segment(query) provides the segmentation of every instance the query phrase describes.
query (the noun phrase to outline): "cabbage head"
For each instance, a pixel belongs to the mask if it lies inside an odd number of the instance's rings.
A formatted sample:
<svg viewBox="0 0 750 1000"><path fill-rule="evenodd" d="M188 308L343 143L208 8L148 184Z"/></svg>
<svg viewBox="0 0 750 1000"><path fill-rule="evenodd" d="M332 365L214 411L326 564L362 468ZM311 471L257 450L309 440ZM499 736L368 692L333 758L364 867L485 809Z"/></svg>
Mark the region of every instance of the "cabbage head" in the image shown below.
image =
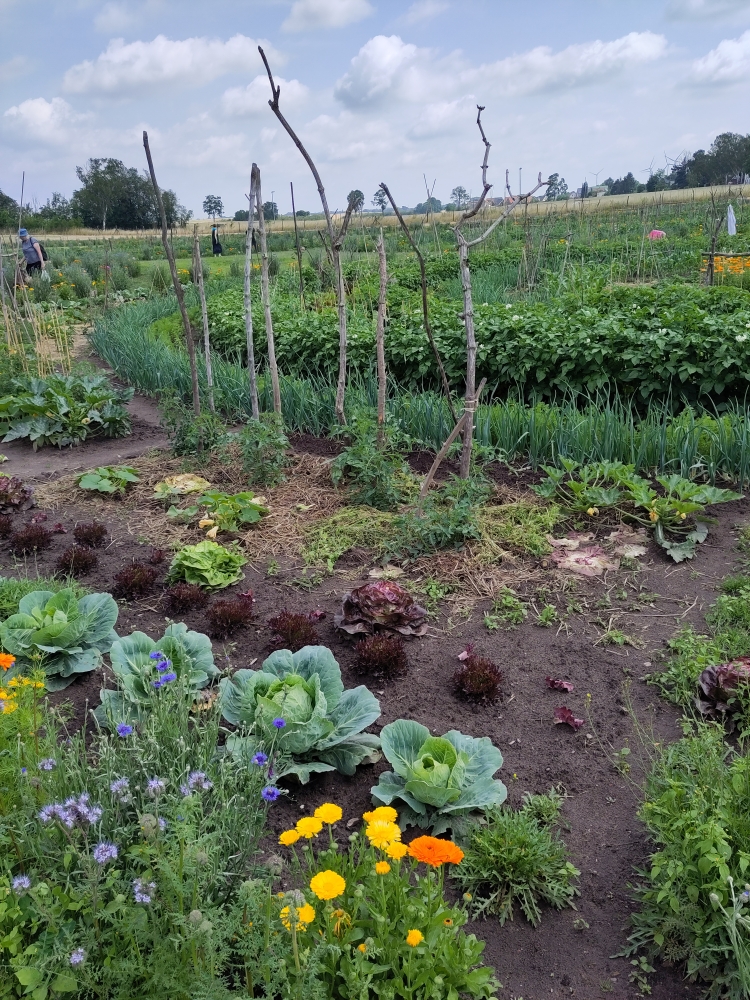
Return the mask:
<svg viewBox="0 0 750 1000"><path fill-rule="evenodd" d="M118 637L114 629L118 614L117 604L109 593L89 594L77 600L73 589L63 589L56 593L48 591L34 591L24 596L19 603L18 612L0 623L0 643L4 651L16 657L19 668L39 664L47 676L47 688L51 691L62 690L74 681L76 674L94 671L102 663L102 654L108 651Z"/></svg>
<svg viewBox="0 0 750 1000"><path fill-rule="evenodd" d="M380 704L365 686L345 690L339 666L330 650L323 646L307 646L297 652L278 650L265 660L260 670L240 670L220 682L220 704L223 717L240 729L240 734L228 737L227 748L230 753L251 756L258 749L279 753L273 769L278 777L293 773L305 784L312 772L334 771L353 776L358 765L364 761L373 762L379 758L379 738L362 731L380 716ZM282 728L274 727L274 720L285 720Z"/></svg>
<svg viewBox="0 0 750 1000"><path fill-rule="evenodd" d="M427 728L411 720L398 720L382 728L381 737L382 751L394 770L380 774L379 783L371 789L374 802L379 805L391 805L397 798L406 805L399 807L400 823L404 826L415 825L438 834L452 827L455 835L462 835L471 821L471 814L503 803L508 795L505 785L492 777L503 764L503 756L487 737L473 738L452 730L441 737L433 737Z"/></svg>

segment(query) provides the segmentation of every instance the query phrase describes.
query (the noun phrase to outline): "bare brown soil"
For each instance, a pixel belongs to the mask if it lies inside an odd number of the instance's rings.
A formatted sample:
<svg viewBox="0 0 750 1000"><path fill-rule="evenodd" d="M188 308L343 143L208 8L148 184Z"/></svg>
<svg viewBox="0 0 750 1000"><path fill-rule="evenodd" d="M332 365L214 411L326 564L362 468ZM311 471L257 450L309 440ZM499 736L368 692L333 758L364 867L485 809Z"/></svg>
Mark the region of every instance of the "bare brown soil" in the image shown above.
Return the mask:
<svg viewBox="0 0 750 1000"><path fill-rule="evenodd" d="M700 627L719 580L737 567L736 526L748 521L750 504L741 500L717 509L718 522L693 562L676 566L652 545L636 571L619 571L597 581L561 577L545 560L518 556L512 567L517 590L538 608L553 603L561 620L548 629L535 624L533 612L519 629L489 633L482 621L490 602L458 591L437 607L428 634L408 644L410 667L407 677L389 684L368 682L380 699L383 713L375 730L399 717L416 719L438 734L454 727L476 736L489 736L505 755L501 773L512 804L519 805L524 792L544 792L554 785L566 791L563 834L573 863L581 870L578 910L545 911L539 929L532 929L520 914L502 929L495 921L479 922L472 929L487 942L486 958L504 984L501 997L528 1000L565 997L621 999L638 995L628 981L629 961L613 957L624 948L636 869L645 863L651 847L636 814L639 803L638 783L650 751L637 737L628 706L655 741L678 739L677 714L641 679L664 651L666 641L686 622ZM268 617L282 609L326 612L318 626L321 640L339 659L347 687L364 682L353 670L353 643L334 632L333 617L346 590L367 580L372 563L364 557L344 559L335 572L313 583L302 575L293 537L298 523L287 513L276 524L274 545L254 543L242 590L250 586L256 597L255 624L215 647L217 664L231 670L260 663L268 652ZM6 543L0 543L0 572L6 575L51 574L60 551L72 541L72 526L95 516L107 523L111 540L100 556L100 567L81 581L92 590L110 590L115 573L134 559L147 559L153 544L199 539L187 529L164 529L162 519L149 504L147 484L135 502L84 498L63 482L40 487L40 500L71 533L55 536L51 549L21 564L11 556ZM318 775L306 786L292 785L270 816L275 833L326 799L342 803L345 821L359 817L370 804L369 790L386 763L361 768L354 779ZM298 512L299 519L319 517L342 502L325 483L325 462L336 452L330 443L297 437L297 475L285 486L269 493L294 512L293 490L311 510ZM469 705L454 698L448 682L468 641L502 667L506 675L506 698L495 705ZM169 620L159 598L165 562L153 594L133 603L122 602L117 629L122 635L138 628L158 638ZM100 672L80 679L54 700L70 703L75 725L83 723L104 679ZM660 967L652 979L654 1000L698 997L701 990L684 982L679 971ZM578 733L553 723L553 710L564 703L587 722ZM515 494L524 492L530 476L497 469L496 479ZM546 674L572 681L574 691L567 696L545 688ZM631 774L623 776L613 765L613 752L629 745ZM615 627L632 639L633 645L608 645L602 636ZM175 469L177 463L148 459L149 477ZM183 616L191 628L207 632L205 610ZM407 566L405 579L423 583L430 565ZM66 469L49 453L43 453L57 469ZM76 454L85 468L90 453Z"/></svg>

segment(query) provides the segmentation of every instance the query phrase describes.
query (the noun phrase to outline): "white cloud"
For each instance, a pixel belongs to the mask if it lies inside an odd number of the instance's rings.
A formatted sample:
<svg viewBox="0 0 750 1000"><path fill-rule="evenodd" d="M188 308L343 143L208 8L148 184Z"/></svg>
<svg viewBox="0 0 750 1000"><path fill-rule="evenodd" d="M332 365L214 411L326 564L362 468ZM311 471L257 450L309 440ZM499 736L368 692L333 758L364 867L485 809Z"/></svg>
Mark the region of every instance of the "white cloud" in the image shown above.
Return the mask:
<svg viewBox="0 0 750 1000"><path fill-rule="evenodd" d="M111 40L105 51L94 61L88 60L74 66L64 74L64 87L68 92L118 96L167 84L199 86L227 73L248 71L257 68L261 63L257 48L257 41L240 33L225 41L200 37L172 40L161 34L149 42L137 41L127 44L120 38ZM279 63L281 55L267 44L263 43L270 57Z"/></svg>
<svg viewBox="0 0 750 1000"><path fill-rule="evenodd" d="M289 15L282 24L282 30L289 32L300 32L324 28L339 28L360 21L375 12L368 0L295 0Z"/></svg>
<svg viewBox="0 0 750 1000"><path fill-rule="evenodd" d="M41 97L26 100L21 103L6 110L3 116L23 135L30 139L52 144L68 142L72 131L78 123L84 120L89 116L76 113L67 101L58 97L48 101Z"/></svg>
<svg viewBox="0 0 750 1000"><path fill-rule="evenodd" d="M555 53L548 47L541 47L478 67L470 67L457 52L439 60L431 50L406 43L398 36L377 36L369 40L352 60L349 71L336 83L335 96L349 107L360 107L388 100L420 102L454 98L475 91L495 97L515 97L553 89L564 90L600 81L624 69L658 59L665 53L667 46L665 37L649 32L634 32L610 42L596 41L574 45Z"/></svg>
<svg viewBox="0 0 750 1000"><path fill-rule="evenodd" d="M744 11L750 11L750 0L670 0L667 7L667 15L675 20L692 20L713 19L740 14Z"/></svg>
<svg viewBox="0 0 750 1000"><path fill-rule="evenodd" d="M692 73L694 82L705 84L728 84L747 81L750 74L750 29L736 39L726 39L703 57L693 62Z"/></svg>
<svg viewBox="0 0 750 1000"><path fill-rule="evenodd" d="M269 112L268 103L271 93L267 74L257 75L246 87L230 88L223 93L221 100L223 115L230 117L242 117L255 116ZM284 110L300 107L305 101L309 93L308 88L296 79L288 81L280 77L275 77L275 84L281 87L281 100Z"/></svg>
<svg viewBox="0 0 750 1000"><path fill-rule="evenodd" d="M445 0L416 0L411 5L406 13L403 17L403 21L408 24L414 24L428 20L436 16L445 10L451 5Z"/></svg>

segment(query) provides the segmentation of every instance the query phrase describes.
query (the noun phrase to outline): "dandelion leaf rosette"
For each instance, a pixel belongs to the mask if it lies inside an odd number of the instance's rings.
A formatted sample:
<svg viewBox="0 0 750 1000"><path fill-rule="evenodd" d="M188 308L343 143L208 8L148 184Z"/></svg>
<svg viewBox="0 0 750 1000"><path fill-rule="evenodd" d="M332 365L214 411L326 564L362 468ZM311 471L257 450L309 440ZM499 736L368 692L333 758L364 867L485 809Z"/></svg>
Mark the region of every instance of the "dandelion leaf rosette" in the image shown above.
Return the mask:
<svg viewBox="0 0 750 1000"><path fill-rule="evenodd" d="M378 760L380 741L375 735L362 732L380 716L380 703L365 686L344 690L339 666L330 650L323 646L307 646L295 653L285 650L277 650L263 663L260 670L240 670L220 683L220 703L224 718L245 731L228 739L226 748L233 753L251 756L255 749L272 745L279 750L281 757L275 769L277 775L294 774L304 783L314 771L336 770L344 774L353 775L359 763ZM276 728L273 720L285 720L282 728Z"/></svg>
<svg viewBox="0 0 750 1000"><path fill-rule="evenodd" d="M403 634L422 636L427 630L427 611L416 603L409 592L392 580L381 579L356 588L345 595L341 611L334 616L335 627L350 634L373 634L378 628Z"/></svg>
<svg viewBox="0 0 750 1000"><path fill-rule="evenodd" d="M452 730L441 737L431 736L427 728L411 720L399 720L383 727L381 735L382 751L394 770L380 775L378 784L371 789L374 801L380 805L390 805L398 798L408 807L400 810L402 826L417 825L440 833L451 827L455 830L465 827L463 819L472 813L502 804L508 794L505 785L492 777L503 764L502 754L486 737L474 738Z"/></svg>
<svg viewBox="0 0 750 1000"><path fill-rule="evenodd" d="M170 670L178 676L174 683L181 685L190 701L194 700L197 692L205 687L220 674L215 664L210 639L204 634L188 630L184 623L176 623L168 627L161 639L154 640L144 633L137 631L114 642L110 651L110 662L118 683L118 690L101 689L101 703L95 714L101 725L109 726L139 718L150 709L158 692L153 685L160 675L151 654L159 650L170 662Z"/></svg>
<svg viewBox="0 0 750 1000"><path fill-rule="evenodd" d="M104 593L87 595L78 600L71 589L64 589L56 593L45 591L34 591L20 599L18 612L0 624L0 642L4 650L16 657L19 665L30 665L34 657L41 654L43 667L47 675L47 688L52 691L64 689L75 679L75 675L96 669L102 663L102 654L109 650L118 637L114 629L118 615L118 607L111 595Z"/></svg>

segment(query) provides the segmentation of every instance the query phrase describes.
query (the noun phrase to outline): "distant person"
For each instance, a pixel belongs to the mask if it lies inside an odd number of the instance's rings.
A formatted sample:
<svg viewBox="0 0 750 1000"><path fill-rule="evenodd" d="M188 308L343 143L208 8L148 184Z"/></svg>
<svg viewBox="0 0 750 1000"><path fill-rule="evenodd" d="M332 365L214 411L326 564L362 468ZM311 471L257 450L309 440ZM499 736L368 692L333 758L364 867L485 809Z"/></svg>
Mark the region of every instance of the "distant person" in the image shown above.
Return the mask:
<svg viewBox="0 0 750 1000"><path fill-rule="evenodd" d="M218 238L218 230L216 226L213 226L211 231L212 243L212 249L214 255L223 255L223 248Z"/></svg>
<svg viewBox="0 0 750 1000"><path fill-rule="evenodd" d="M19 230L19 235L21 242L21 247L25 259L26 275L31 276L36 272L41 272L45 266L44 254L38 241L32 236L28 232L24 227Z"/></svg>

